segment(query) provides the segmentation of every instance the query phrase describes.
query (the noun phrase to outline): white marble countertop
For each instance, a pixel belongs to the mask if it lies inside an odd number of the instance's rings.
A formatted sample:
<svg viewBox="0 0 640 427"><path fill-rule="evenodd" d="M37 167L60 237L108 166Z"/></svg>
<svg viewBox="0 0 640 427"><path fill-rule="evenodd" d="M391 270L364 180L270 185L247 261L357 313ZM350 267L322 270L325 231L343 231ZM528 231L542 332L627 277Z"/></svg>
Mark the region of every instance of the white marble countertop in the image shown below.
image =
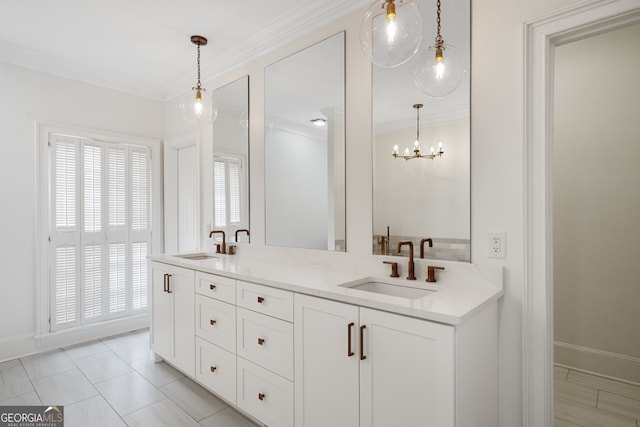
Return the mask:
<svg viewBox="0 0 640 427"><path fill-rule="evenodd" d="M431 260L416 260L416 272L426 270L426 264L442 266L446 269L437 271L438 282L427 283L424 277L411 281L405 279L407 258L391 257L351 257L343 253L345 261L336 263L309 262L287 259L266 259L253 256L217 255L213 258L193 260L166 254L148 256L150 260L287 290L300 293L382 310L452 325L459 325L487 306L502 297L502 271L500 267L479 268L473 264ZM339 286L355 282L362 282L369 279L405 286L433 290L427 295L417 299L411 299L381 294ZM401 278L395 279L389 278L389 267L382 265L382 260L397 261L401 267Z"/></svg>

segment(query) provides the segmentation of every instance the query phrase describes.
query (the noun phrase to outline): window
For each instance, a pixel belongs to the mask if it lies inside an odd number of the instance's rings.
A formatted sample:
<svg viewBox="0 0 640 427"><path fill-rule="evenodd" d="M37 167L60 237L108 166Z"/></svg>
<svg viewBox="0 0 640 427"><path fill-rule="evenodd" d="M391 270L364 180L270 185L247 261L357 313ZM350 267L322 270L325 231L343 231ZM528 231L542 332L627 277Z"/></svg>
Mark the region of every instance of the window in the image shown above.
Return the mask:
<svg viewBox="0 0 640 427"><path fill-rule="evenodd" d="M241 158L228 156L224 157L214 156L213 167L213 188L214 192L213 201L214 225L216 229L231 233L240 228L246 227L244 216L243 195L243 163Z"/></svg>
<svg viewBox="0 0 640 427"><path fill-rule="evenodd" d="M50 332L131 315L148 310L148 277L146 257L151 247L151 173L150 148L146 146L100 141L79 137L50 133L49 138L50 171L50 289Z"/></svg>

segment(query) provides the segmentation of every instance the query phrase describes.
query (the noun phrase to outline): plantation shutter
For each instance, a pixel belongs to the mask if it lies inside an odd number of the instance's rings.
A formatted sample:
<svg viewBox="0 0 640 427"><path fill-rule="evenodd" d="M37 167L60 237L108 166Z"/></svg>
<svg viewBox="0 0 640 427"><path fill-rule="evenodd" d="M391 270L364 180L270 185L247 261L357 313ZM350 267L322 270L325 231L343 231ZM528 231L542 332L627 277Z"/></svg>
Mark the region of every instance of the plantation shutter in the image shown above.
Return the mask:
<svg viewBox="0 0 640 427"><path fill-rule="evenodd" d="M214 157L213 168L214 210L213 208L215 229L221 229L230 233L244 226L243 221L242 191L243 179L242 159L233 157Z"/></svg>
<svg viewBox="0 0 640 427"><path fill-rule="evenodd" d="M51 331L131 315L148 308L148 286L146 258L151 239L150 202L150 153L147 147L127 145L52 134L50 138L52 171L51 194L52 225L50 238L52 255L51 279Z"/></svg>

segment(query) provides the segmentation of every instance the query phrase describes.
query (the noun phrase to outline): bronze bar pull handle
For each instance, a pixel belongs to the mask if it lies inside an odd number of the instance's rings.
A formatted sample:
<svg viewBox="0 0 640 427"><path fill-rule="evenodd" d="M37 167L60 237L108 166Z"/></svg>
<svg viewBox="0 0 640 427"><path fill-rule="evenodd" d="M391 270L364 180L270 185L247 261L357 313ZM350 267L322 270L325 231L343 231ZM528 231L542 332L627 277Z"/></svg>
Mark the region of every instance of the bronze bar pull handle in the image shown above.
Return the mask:
<svg viewBox="0 0 640 427"><path fill-rule="evenodd" d="M354 355L354 352L352 351L351 332L353 326L355 325L354 322L350 322L347 326L348 344L348 357L350 357Z"/></svg>
<svg viewBox="0 0 640 427"><path fill-rule="evenodd" d="M258 399L262 401L265 399L266 395L263 393L258 393Z"/></svg>
<svg viewBox="0 0 640 427"><path fill-rule="evenodd" d="M171 291L170 284L170 279L172 276L171 274L167 274L167 292L170 293L174 293Z"/></svg>
<svg viewBox="0 0 640 427"><path fill-rule="evenodd" d="M360 332L359 336L360 340L360 360L364 360L366 359L366 355L364 353L364 329L366 329L366 325L362 325L361 327L360 325Z"/></svg>
<svg viewBox="0 0 640 427"><path fill-rule="evenodd" d="M167 283L168 275L166 272L163 276L163 292L167 292Z"/></svg>
<svg viewBox="0 0 640 427"><path fill-rule="evenodd" d="M211 372L214 373L216 371L217 367L213 366L211 366L210 369Z"/></svg>
<svg viewBox="0 0 640 427"><path fill-rule="evenodd" d="M261 304L264 302L264 297L260 296L257 297L257 302Z"/></svg>
<svg viewBox="0 0 640 427"><path fill-rule="evenodd" d="M264 344L265 340L262 338L258 338L258 344L262 346Z"/></svg>
<svg viewBox="0 0 640 427"><path fill-rule="evenodd" d="M215 290L216 288L217 287L213 284L210 284L209 287L210 290Z"/></svg>
<svg viewBox="0 0 640 427"><path fill-rule="evenodd" d="M213 326L216 324L216 320L212 319L210 321L210 325Z"/></svg>

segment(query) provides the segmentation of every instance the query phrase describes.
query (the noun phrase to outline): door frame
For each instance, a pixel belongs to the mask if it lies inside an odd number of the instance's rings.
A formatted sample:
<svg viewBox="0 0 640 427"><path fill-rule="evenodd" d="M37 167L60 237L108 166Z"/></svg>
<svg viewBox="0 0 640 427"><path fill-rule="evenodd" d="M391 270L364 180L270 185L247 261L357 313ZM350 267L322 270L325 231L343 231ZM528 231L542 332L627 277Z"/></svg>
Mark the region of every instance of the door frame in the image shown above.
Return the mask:
<svg viewBox="0 0 640 427"><path fill-rule="evenodd" d="M525 55L524 70L524 176L524 224L525 248L523 307L523 425L533 427L553 425L553 247L552 198L553 99L554 51L555 47L635 23L640 22L640 0L598 0L587 2L542 18L525 23L524 51Z"/></svg>

